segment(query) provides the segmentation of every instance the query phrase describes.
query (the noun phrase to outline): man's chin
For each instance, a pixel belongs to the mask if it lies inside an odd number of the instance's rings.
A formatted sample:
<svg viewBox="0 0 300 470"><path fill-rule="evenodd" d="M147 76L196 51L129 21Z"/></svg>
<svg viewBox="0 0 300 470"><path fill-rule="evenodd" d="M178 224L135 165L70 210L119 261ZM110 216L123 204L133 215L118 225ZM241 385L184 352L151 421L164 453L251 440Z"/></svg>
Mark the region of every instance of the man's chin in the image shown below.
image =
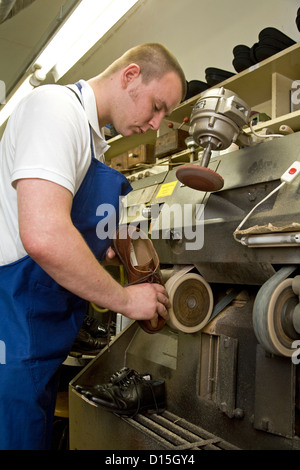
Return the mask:
<svg viewBox="0 0 300 470"><path fill-rule="evenodd" d="M135 133L134 131L130 129L125 129L127 130L123 130L118 133L120 134L124 137L127 137L131 136Z"/></svg>
<svg viewBox="0 0 300 470"><path fill-rule="evenodd" d="M130 129L123 129L119 132L118 133L122 135L124 137L128 137L134 135L139 135L144 134L144 133L141 128L134 128Z"/></svg>

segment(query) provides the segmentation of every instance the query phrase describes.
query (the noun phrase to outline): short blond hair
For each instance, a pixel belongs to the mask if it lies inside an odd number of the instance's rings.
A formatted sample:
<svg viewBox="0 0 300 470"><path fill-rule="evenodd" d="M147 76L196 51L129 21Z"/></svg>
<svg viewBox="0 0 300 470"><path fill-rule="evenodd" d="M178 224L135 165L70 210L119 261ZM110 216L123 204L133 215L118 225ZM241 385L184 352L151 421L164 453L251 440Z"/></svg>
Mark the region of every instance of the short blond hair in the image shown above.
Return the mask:
<svg viewBox="0 0 300 470"><path fill-rule="evenodd" d="M119 58L112 63L101 75L107 77L122 69L127 67L129 64L134 63L140 67L143 83L147 83L154 79L160 79L167 73L172 71L176 73L180 79L182 86L182 100L186 95L186 80L185 75L178 61L172 53L164 46L158 43L145 43L132 48L127 51Z"/></svg>

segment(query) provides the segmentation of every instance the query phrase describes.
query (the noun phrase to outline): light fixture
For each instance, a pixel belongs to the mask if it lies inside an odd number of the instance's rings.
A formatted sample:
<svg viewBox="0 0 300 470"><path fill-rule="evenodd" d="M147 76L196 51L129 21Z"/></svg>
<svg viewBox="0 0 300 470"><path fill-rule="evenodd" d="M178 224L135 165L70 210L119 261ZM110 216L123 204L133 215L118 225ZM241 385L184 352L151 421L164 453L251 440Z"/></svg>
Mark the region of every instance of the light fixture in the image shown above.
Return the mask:
<svg viewBox="0 0 300 470"><path fill-rule="evenodd" d="M127 12L131 8L136 4L138 0L83 0L65 24L64 27L60 29L44 52L36 59L36 63L40 65L44 76L51 70L54 75L55 81L58 81L91 47L113 27Z"/></svg>
<svg viewBox="0 0 300 470"><path fill-rule="evenodd" d="M34 88L42 83L50 72L56 82L98 41L140 0L82 0L79 5L65 23L54 36L51 41L41 54L36 58L33 72L31 76L25 79L0 112L0 126L5 122L18 102Z"/></svg>
<svg viewBox="0 0 300 470"><path fill-rule="evenodd" d="M249 247L271 247L298 246L299 248L300 240L300 232L291 232L289 233L268 233L253 235L246 235L241 238L241 244L246 245Z"/></svg>
<svg viewBox="0 0 300 470"><path fill-rule="evenodd" d="M29 81L31 77L27 77L17 89L10 99L7 101L3 109L1 110L0 115L0 127L8 119L13 110L23 97L27 95L33 88Z"/></svg>

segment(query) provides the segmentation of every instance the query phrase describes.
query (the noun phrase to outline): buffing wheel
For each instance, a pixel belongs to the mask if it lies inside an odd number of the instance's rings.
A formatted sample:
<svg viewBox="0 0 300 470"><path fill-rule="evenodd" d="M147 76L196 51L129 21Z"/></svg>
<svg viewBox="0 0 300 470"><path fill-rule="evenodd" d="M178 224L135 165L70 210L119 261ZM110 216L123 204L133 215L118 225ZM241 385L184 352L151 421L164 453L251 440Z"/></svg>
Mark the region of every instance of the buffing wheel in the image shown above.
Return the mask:
<svg viewBox="0 0 300 470"><path fill-rule="evenodd" d="M176 172L176 176L179 181L189 187L196 190L207 192L212 192L220 190L224 184L224 180L219 174L212 170L204 166L192 165L187 164L179 167Z"/></svg>
<svg viewBox="0 0 300 470"><path fill-rule="evenodd" d="M294 292L292 288L293 282L293 278L285 278L292 273L295 267L284 267L269 279L259 290L254 303L253 312L253 325L256 337L266 351L279 356L291 357L295 350L292 346L294 340L299 339L299 335L294 328L292 320L292 314L299 301L299 297Z"/></svg>
<svg viewBox="0 0 300 470"><path fill-rule="evenodd" d="M196 273L186 273L184 269L179 271L170 278L168 280L165 285L167 292L168 292L172 307L169 310L169 317L168 325L173 329L187 333L194 333L201 330L208 322L213 310L213 294L209 284L205 281L203 277Z"/></svg>

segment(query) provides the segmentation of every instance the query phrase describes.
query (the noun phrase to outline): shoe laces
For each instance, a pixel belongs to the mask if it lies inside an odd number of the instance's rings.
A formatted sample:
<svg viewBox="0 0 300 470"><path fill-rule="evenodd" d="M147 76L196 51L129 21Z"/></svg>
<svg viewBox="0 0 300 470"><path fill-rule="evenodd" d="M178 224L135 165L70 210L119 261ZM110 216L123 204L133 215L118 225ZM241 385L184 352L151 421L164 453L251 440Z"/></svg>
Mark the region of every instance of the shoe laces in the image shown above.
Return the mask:
<svg viewBox="0 0 300 470"><path fill-rule="evenodd" d="M114 372L110 378L110 382L114 385L119 385L127 386L137 381L140 382L146 380L151 380L151 375L149 374L140 374L136 371L127 367L123 367L123 368L115 372Z"/></svg>
<svg viewBox="0 0 300 470"><path fill-rule="evenodd" d="M110 382L113 384L117 384L128 377L129 376L134 372L133 370L128 368L129 367L124 367L119 370L113 373L110 378Z"/></svg>
<svg viewBox="0 0 300 470"><path fill-rule="evenodd" d="M156 269L155 271L152 270L148 272L150 273L145 273L145 276L129 283L126 285L129 286L142 283L157 283L161 284L161 280L160 282Z"/></svg>

